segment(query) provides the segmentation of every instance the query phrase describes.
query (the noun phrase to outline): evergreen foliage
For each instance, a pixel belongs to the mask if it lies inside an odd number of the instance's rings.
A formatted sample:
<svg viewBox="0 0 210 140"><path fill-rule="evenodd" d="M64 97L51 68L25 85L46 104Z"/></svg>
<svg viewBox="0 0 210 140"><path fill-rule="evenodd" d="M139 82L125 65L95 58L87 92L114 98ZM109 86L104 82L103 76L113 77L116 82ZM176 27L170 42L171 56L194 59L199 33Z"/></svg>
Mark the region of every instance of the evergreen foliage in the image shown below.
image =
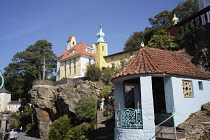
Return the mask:
<svg viewBox="0 0 210 140"><path fill-rule="evenodd" d="M67 115L65 115L61 117L53 122L49 132L49 140L63 140L65 137L67 133L70 129L72 127L70 123L70 120Z"/></svg>
<svg viewBox="0 0 210 140"><path fill-rule="evenodd" d="M91 136L92 133L90 133L94 130L91 124L89 123L83 123L79 125L70 129L67 133L64 139L65 140L88 140Z"/></svg>
<svg viewBox="0 0 210 140"><path fill-rule="evenodd" d="M172 25L172 21L173 15L172 17L172 12L171 12L167 10L166 10L162 12L161 12L154 16L154 18L148 18L149 21L152 26L152 28L161 27L170 27Z"/></svg>
<svg viewBox="0 0 210 140"><path fill-rule="evenodd" d="M96 97L92 96L89 97L85 96L83 97L82 97L76 105L75 107L75 111L76 117L79 121L84 122L95 122L96 120L97 106Z"/></svg>
<svg viewBox="0 0 210 140"><path fill-rule="evenodd" d="M88 65L86 70L86 74L85 75L88 80L93 81L99 81L101 78L102 74L101 70L98 66L94 64L95 65Z"/></svg>
<svg viewBox="0 0 210 140"><path fill-rule="evenodd" d="M177 6L177 7L172 10L172 14L176 14L177 18L178 16L179 21L183 20L183 19L187 18L193 14L194 14L199 11L198 2L197 0L188 0L184 2L179 2Z"/></svg>
<svg viewBox="0 0 210 140"><path fill-rule="evenodd" d="M27 92L31 89L32 85L32 82L39 79L40 81L43 77L43 69L44 55L45 57L45 64L46 64L45 68L46 77L52 76L55 71L56 67L56 55L53 53L52 48L52 44L48 42L45 40L38 40L34 45L30 45L25 51L16 53L13 57L12 62L5 69L4 75L5 79L5 88L9 90L12 94L12 100L16 100L19 98L24 98L28 99L29 98Z"/></svg>
<svg viewBox="0 0 210 140"><path fill-rule="evenodd" d="M198 12L198 4L197 0L186 0L188 1L178 3L178 5L171 11L166 10L159 13L153 17L152 18L148 18L149 21L152 26L152 28L150 28L146 27L143 33L142 31L139 32L134 32L126 42L124 48L125 51L134 49L139 47L141 42L144 41L144 44L147 45L149 44L150 47L155 47L166 50L176 50L178 49L183 38L182 37L175 39L167 34L163 34L162 31L166 32L166 29L172 26L172 19L175 13L179 20L180 21L184 19L197 12ZM162 45L162 47L159 46ZM157 39L159 40L154 40ZM168 47L166 46L169 45Z"/></svg>
<svg viewBox="0 0 210 140"><path fill-rule="evenodd" d="M162 34L164 35L154 35L150 40L148 43L149 48L150 47L157 48L164 50L172 51L176 51L178 50L178 46L175 42L175 37L171 36L167 33Z"/></svg>
<svg viewBox="0 0 210 140"><path fill-rule="evenodd" d="M180 21L184 19L197 12L198 12L199 8L198 9L198 4L197 0L188 0L184 2L180 2L172 11L166 11L168 10L159 13L152 18L148 18L149 21L152 26L152 28L154 28L162 26L169 28L168 27L172 26L172 19L175 13L179 20Z"/></svg>
<svg viewBox="0 0 210 140"><path fill-rule="evenodd" d="M127 40L123 49L125 51L138 49L140 46L142 41L143 43L144 41L144 32L134 32L133 35L130 36L128 40Z"/></svg>
<svg viewBox="0 0 210 140"><path fill-rule="evenodd" d="M102 71L102 80L105 84L110 85L111 85L111 78L116 74L116 70L115 67L109 68L111 67L108 67Z"/></svg>

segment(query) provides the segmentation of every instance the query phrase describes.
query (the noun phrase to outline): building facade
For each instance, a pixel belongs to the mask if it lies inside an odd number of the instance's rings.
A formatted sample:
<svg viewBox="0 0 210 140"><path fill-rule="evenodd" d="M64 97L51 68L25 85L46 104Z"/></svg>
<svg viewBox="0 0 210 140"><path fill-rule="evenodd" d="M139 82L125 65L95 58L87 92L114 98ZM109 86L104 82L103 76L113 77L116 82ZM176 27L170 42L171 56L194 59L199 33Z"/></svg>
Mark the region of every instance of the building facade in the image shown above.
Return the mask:
<svg viewBox="0 0 210 140"><path fill-rule="evenodd" d="M134 56L138 49L129 51L124 51L117 53L109 55L108 54L108 47L107 43L104 39L105 34L102 30L102 25L100 25L100 30L97 34L97 42L90 46L82 42L82 43L77 44L76 41L76 37L72 36L68 38L67 43L66 51L65 51L57 57L57 74L56 81L60 80L64 78L73 78L84 77L85 75L87 65L91 64L95 64L101 68L101 69L105 69L107 67L111 67L115 66L116 67L120 67L125 63L127 62Z"/></svg>
<svg viewBox="0 0 210 140"><path fill-rule="evenodd" d="M4 87L0 89L0 112L5 112L3 111L7 110L7 105L11 100L11 95L9 91L7 91Z"/></svg>
<svg viewBox="0 0 210 140"><path fill-rule="evenodd" d="M200 110L202 104L210 102L210 87L209 89L210 81L209 82L210 76L201 71L194 65L191 62L184 51L179 51L175 52L146 47L142 47L130 61L112 80L114 87L115 104L117 107L115 110L115 140L128 140L139 139L137 140L155 139L157 134L156 127L167 118L163 119L162 117L166 115L173 116L172 125L177 126L188 118L190 114ZM125 86L132 86L133 92L128 93L127 95Z"/></svg>
<svg viewBox="0 0 210 140"><path fill-rule="evenodd" d="M8 103L7 106L7 110L12 112L16 112L20 110L19 109L21 106L21 101L12 101Z"/></svg>
<svg viewBox="0 0 210 140"><path fill-rule="evenodd" d="M73 78L84 77L86 69L86 66L89 64L94 64L95 62L95 48L94 50L93 46L90 46L82 42L83 43L76 44L76 40L75 36L71 36L67 41L67 47L66 51L65 51L57 57L57 75L56 79L59 80L63 79L64 78Z"/></svg>

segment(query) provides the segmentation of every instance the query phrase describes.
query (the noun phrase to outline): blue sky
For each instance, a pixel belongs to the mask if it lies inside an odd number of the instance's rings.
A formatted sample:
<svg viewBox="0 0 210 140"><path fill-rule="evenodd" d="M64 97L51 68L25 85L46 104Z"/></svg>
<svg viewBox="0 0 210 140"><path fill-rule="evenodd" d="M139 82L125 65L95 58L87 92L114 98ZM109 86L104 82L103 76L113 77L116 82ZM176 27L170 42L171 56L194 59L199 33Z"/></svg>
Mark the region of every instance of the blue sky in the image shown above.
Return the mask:
<svg viewBox="0 0 210 140"><path fill-rule="evenodd" d="M122 51L126 41L133 32L143 31L145 27L151 27L147 18L154 16L160 12L174 9L181 0L105 0L0 0L0 61L2 61L1 71L12 62L11 60L16 53L24 51L29 45L33 45L38 40L44 39L53 44L53 50L56 55L61 54L66 48L66 41L72 32L76 37L77 43L84 42L89 45L91 45L97 41L96 35L99 31L99 24L103 24L103 31L105 34L105 39L108 45L108 54L111 54Z"/></svg>

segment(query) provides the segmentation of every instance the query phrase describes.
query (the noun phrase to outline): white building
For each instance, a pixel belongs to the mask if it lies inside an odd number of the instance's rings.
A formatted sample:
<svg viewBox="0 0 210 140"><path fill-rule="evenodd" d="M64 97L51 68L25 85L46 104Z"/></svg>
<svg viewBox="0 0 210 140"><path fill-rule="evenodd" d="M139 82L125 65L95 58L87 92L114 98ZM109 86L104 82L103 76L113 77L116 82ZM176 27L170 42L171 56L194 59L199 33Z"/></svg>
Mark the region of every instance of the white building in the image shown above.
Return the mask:
<svg viewBox="0 0 210 140"><path fill-rule="evenodd" d="M210 76L199 70L196 66L192 64L190 59L187 56L184 51L179 51L175 52L146 47L142 47L132 59L128 63L112 80L114 87L115 104L118 107L115 111L115 140L135 140L133 139L144 140L155 139L155 127L161 122L158 122L158 115L170 114L171 115L174 113L173 125L177 126L188 118L190 114L200 110L201 106L202 105L210 101L210 81L208 80ZM125 86L133 87L134 92L126 93Z"/></svg>
<svg viewBox="0 0 210 140"><path fill-rule="evenodd" d="M0 112L5 112L3 111L7 110L7 105L11 100L11 93L10 95L9 91L7 91L4 87L0 89Z"/></svg>
<svg viewBox="0 0 210 140"><path fill-rule="evenodd" d="M21 101L12 101L8 103L7 106L7 110L12 112L16 112L20 110L19 109L21 106Z"/></svg>
<svg viewBox="0 0 210 140"><path fill-rule="evenodd" d="M62 79L63 78L72 78L85 77L86 67L88 64L94 64L95 62L95 50L93 46L90 46L82 42L83 43L76 44L76 40L75 36L72 36L68 38L67 42L67 46L66 51L65 51L56 58L58 58L57 63L57 75L56 79L57 81Z"/></svg>

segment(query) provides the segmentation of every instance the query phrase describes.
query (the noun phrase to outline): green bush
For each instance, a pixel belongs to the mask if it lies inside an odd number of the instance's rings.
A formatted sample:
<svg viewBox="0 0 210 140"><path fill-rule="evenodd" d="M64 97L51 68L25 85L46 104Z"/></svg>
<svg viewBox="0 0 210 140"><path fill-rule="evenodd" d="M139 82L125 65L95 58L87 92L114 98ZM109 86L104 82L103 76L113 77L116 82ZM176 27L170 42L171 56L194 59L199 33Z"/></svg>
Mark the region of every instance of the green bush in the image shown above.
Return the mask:
<svg viewBox="0 0 210 140"><path fill-rule="evenodd" d="M82 97L76 105L75 107L75 111L76 117L79 121L84 122L84 121L89 122L94 122L96 119L96 110L97 112L96 105L97 105L96 101L96 97L90 96L92 97L83 96L85 97Z"/></svg>
<svg viewBox="0 0 210 140"><path fill-rule="evenodd" d="M111 78L116 74L116 70L115 67L109 68L111 67L108 67L102 71L102 81L108 85L111 85Z"/></svg>
<svg viewBox="0 0 210 140"><path fill-rule="evenodd" d="M71 127L70 120L67 115L65 115L61 117L53 122L52 125L50 129L49 136L48 135L49 140L62 140L66 137L65 136L72 126Z"/></svg>
<svg viewBox="0 0 210 140"><path fill-rule="evenodd" d="M30 133L33 126L33 124L29 123L26 125L26 128L25 133L28 134Z"/></svg>
<svg viewBox="0 0 210 140"><path fill-rule="evenodd" d="M87 80L94 81L99 81L101 78L102 74L101 70L98 66L94 64L95 65L88 65L87 67L85 77L86 75Z"/></svg>
<svg viewBox="0 0 210 140"><path fill-rule="evenodd" d="M13 122L10 124L10 128L17 130L19 128L20 124L20 122L18 120L17 122Z"/></svg>
<svg viewBox="0 0 210 140"><path fill-rule="evenodd" d="M83 123L79 125L70 129L67 134L64 140L88 140L91 135L91 133L93 130L93 128L91 124L89 123Z"/></svg>

